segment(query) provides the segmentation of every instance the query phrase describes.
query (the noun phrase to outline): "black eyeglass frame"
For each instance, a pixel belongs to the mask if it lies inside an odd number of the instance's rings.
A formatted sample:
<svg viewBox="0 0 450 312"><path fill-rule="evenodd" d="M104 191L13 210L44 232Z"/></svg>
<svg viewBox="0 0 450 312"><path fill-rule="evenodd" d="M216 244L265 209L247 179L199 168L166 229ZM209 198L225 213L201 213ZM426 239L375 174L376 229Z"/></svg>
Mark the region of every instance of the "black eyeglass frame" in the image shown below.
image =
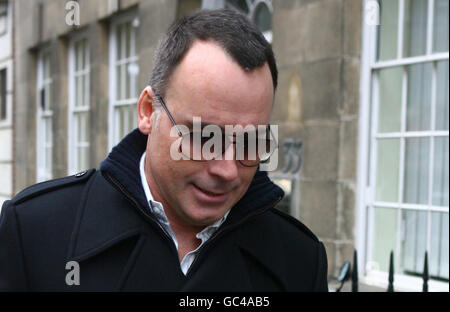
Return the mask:
<svg viewBox="0 0 450 312"><path fill-rule="evenodd" d="M156 92L155 96L167 114L171 122L176 129L179 136L183 139L184 137L183 133L182 133L170 112L168 109L166 104L162 97L157 93ZM244 166L245 167L254 167L259 166L259 164L268 162L273 153L279 148L278 142L270 128L270 124L269 123L268 127L270 134L275 142L275 147L274 149L265 160L260 160L257 164L253 165L249 165L245 164L240 160L238 160L240 164ZM201 160L193 159L190 157L181 152L184 156L189 158L189 160L198 161L209 161L207 160ZM225 153L228 148L224 148L222 152L222 156ZM235 145L236 145L236 141L233 141L229 140L229 142ZM191 130L189 135L193 135L193 131Z"/></svg>

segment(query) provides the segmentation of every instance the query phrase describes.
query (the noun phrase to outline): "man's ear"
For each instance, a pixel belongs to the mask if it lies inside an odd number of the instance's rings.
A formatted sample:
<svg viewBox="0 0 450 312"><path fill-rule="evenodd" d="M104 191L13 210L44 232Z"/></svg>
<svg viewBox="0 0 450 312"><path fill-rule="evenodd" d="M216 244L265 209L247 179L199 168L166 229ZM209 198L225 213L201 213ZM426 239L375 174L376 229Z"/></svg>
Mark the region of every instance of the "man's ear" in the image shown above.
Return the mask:
<svg viewBox="0 0 450 312"><path fill-rule="evenodd" d="M150 134L155 121L156 113L154 107L153 108L154 103L153 98L154 100L154 94L153 90L151 86L147 86L142 92L140 96L137 104L138 124L139 129L142 133L146 135Z"/></svg>

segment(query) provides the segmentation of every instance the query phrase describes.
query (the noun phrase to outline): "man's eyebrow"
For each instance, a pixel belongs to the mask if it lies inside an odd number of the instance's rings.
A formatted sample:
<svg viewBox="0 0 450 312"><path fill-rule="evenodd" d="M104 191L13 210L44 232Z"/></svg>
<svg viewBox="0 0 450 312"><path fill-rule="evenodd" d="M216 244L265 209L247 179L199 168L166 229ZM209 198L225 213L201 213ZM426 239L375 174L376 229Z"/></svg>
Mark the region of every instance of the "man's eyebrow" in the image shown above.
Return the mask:
<svg viewBox="0 0 450 312"><path fill-rule="evenodd" d="M225 132L225 127L218 125L214 123L205 121L201 121L200 124L200 128L202 129L206 127L206 126L210 126L210 125L218 127L223 131L221 132ZM183 124L189 128L192 129L193 127L193 121L191 120L187 120L183 123L180 124Z"/></svg>
<svg viewBox="0 0 450 312"><path fill-rule="evenodd" d="M200 124L200 128L203 130L205 127L210 125L218 127L221 129L222 133L227 133L227 132L224 126L221 126L211 122L205 121L201 121ZM190 129L193 130L193 121L188 119L183 123L179 123L186 126ZM245 131L245 127L242 128L244 128L244 132L242 133L257 133L258 129L256 126L254 130ZM233 128L231 129L234 130L235 125L229 125Z"/></svg>

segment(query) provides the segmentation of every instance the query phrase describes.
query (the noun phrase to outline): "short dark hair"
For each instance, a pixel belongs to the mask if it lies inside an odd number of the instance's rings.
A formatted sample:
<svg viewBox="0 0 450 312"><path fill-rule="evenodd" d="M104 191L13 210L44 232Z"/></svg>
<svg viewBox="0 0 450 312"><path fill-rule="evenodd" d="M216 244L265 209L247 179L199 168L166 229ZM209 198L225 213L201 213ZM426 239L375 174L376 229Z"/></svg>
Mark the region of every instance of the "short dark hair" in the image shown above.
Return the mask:
<svg viewBox="0 0 450 312"><path fill-rule="evenodd" d="M153 68L150 77L150 84L156 93L164 96L166 91L167 85L174 70L181 61L195 40L210 40L221 46L227 54L243 68L250 70L262 66L267 62L270 69L272 77L274 92L277 86L277 79L278 73L275 58L271 46L267 41L261 32L247 17L235 11L228 9L221 9L217 10L203 10L181 18L173 23L159 42L155 54Z"/></svg>

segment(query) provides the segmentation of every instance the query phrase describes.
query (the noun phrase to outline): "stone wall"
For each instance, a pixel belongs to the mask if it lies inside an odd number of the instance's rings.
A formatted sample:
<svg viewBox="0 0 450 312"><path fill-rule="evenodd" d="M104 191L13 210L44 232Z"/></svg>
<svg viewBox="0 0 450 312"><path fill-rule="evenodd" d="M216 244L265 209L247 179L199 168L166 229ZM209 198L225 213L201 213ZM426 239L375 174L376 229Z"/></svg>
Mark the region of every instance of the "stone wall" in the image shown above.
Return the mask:
<svg viewBox="0 0 450 312"><path fill-rule="evenodd" d="M329 274L334 275L345 260L351 260L354 246L354 233L356 182L359 91L361 24L362 4L360 0L275 0L273 20L273 47L278 61L280 76L280 87L277 93L275 110L272 122L280 124L280 136L297 138L302 141L302 166L299 185L300 199L298 209L299 218L325 243L329 262Z"/></svg>

